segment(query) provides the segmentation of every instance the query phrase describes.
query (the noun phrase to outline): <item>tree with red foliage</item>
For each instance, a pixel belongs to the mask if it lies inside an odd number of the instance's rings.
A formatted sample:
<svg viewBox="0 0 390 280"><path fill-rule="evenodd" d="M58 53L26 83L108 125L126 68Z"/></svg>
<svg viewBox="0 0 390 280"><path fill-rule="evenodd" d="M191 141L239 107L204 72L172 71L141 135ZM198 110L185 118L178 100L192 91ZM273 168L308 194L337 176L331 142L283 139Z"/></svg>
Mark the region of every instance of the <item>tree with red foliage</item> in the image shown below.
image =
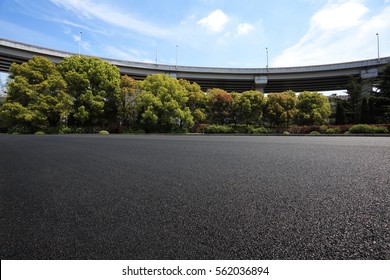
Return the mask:
<svg viewBox="0 0 390 280"><path fill-rule="evenodd" d="M231 95L224 90L215 88L207 90L207 94L209 101L210 118L214 123L222 125L226 124L231 114L232 108L233 99Z"/></svg>

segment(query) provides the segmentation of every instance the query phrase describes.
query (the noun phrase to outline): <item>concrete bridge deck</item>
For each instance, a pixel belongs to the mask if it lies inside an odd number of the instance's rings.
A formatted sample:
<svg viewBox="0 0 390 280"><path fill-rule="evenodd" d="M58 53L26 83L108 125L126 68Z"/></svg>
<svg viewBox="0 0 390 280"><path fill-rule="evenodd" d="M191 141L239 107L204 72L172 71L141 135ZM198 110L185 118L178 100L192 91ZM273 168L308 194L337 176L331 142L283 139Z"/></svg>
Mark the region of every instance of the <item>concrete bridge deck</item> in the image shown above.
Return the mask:
<svg viewBox="0 0 390 280"><path fill-rule="evenodd" d="M364 79L375 78L384 68L386 64L390 63L390 57L382 57L384 58L333 64L297 67L267 68L241 68L207 67L181 66L135 62L123 60L102 58L104 60L118 67L121 74L126 74L136 79L143 79L147 76L153 74L167 74L177 78L182 78L199 84L203 90L216 87L224 89L230 92L234 91L238 92L242 92L246 90L256 89L267 93L272 92L278 92L289 90L300 92L305 90L318 91L340 90L345 89L345 84L348 82L349 76L360 77ZM13 62L20 63L27 61L34 56L44 56L56 63L60 62L64 57L68 57L77 54L22 43L0 38L0 71L9 71L9 67Z"/></svg>

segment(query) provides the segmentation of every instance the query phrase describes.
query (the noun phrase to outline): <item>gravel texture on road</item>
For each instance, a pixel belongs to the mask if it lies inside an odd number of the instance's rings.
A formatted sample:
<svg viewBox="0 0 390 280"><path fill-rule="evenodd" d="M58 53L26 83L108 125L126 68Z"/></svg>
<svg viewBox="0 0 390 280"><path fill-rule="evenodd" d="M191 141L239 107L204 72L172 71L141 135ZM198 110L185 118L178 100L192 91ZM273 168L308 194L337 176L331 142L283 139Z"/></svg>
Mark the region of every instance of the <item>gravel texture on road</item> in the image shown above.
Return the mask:
<svg viewBox="0 0 390 280"><path fill-rule="evenodd" d="M0 210L1 216L0 249L1 259L390 259L390 138L374 137L284 137L260 136L99 135L0 135Z"/></svg>

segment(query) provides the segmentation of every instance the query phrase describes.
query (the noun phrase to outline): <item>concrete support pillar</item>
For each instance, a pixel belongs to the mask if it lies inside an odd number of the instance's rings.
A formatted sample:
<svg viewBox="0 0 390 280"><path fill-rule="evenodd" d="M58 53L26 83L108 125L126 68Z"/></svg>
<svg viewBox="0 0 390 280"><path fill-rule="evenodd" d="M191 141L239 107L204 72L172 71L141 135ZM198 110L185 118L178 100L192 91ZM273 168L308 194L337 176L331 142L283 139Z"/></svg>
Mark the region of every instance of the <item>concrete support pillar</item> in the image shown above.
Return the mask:
<svg viewBox="0 0 390 280"><path fill-rule="evenodd" d="M366 79L375 78L378 76L378 68L373 68L369 69L361 70L361 71L360 75L362 80Z"/></svg>
<svg viewBox="0 0 390 280"><path fill-rule="evenodd" d="M254 82L255 84L255 89L263 93L268 81L268 77L266 76L255 76Z"/></svg>
<svg viewBox="0 0 390 280"><path fill-rule="evenodd" d="M176 79L177 79L177 73L171 73L171 71L168 75L173 78Z"/></svg>
<svg viewBox="0 0 390 280"><path fill-rule="evenodd" d="M369 96L372 92L372 79L374 79L378 77L378 68L373 68L369 69L361 70L360 76L362 80L362 96Z"/></svg>

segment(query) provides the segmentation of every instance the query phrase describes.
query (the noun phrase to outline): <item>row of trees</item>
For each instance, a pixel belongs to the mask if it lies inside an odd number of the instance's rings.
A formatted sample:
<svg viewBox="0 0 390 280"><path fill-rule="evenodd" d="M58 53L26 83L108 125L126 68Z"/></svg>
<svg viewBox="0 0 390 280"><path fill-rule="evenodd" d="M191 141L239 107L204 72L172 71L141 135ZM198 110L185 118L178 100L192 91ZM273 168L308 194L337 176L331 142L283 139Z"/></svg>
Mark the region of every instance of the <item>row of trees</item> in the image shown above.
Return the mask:
<svg viewBox="0 0 390 280"><path fill-rule="evenodd" d="M331 108L327 98L316 92L303 92L298 97L291 91L270 94L266 96L257 91L247 91L243 93L229 93L221 89L209 89L205 94L198 85L185 80L178 80L166 75L152 75L141 81L137 81L127 76L120 76L119 68L97 58L72 56L63 60L57 65L42 57L35 57L28 62L21 64L11 64L6 100L0 107L0 128L4 131L26 133L31 133L39 130L59 132L72 129L78 131L91 132L98 129L105 129L115 132L142 130L146 132L165 132L186 131L194 129L200 124L204 123L222 125L230 124L232 125L286 127L292 124L303 125L319 125L326 124L331 113Z"/></svg>
<svg viewBox="0 0 390 280"><path fill-rule="evenodd" d="M349 98L346 100L341 100L337 99L330 102L335 106L331 119L334 119L335 124L355 124L359 123L366 124L383 124L390 123L390 65L387 65L381 75L377 78L366 81L356 77L350 77L349 82L346 86L347 92ZM371 91L362 92L365 85L374 85L374 88L370 89Z"/></svg>

